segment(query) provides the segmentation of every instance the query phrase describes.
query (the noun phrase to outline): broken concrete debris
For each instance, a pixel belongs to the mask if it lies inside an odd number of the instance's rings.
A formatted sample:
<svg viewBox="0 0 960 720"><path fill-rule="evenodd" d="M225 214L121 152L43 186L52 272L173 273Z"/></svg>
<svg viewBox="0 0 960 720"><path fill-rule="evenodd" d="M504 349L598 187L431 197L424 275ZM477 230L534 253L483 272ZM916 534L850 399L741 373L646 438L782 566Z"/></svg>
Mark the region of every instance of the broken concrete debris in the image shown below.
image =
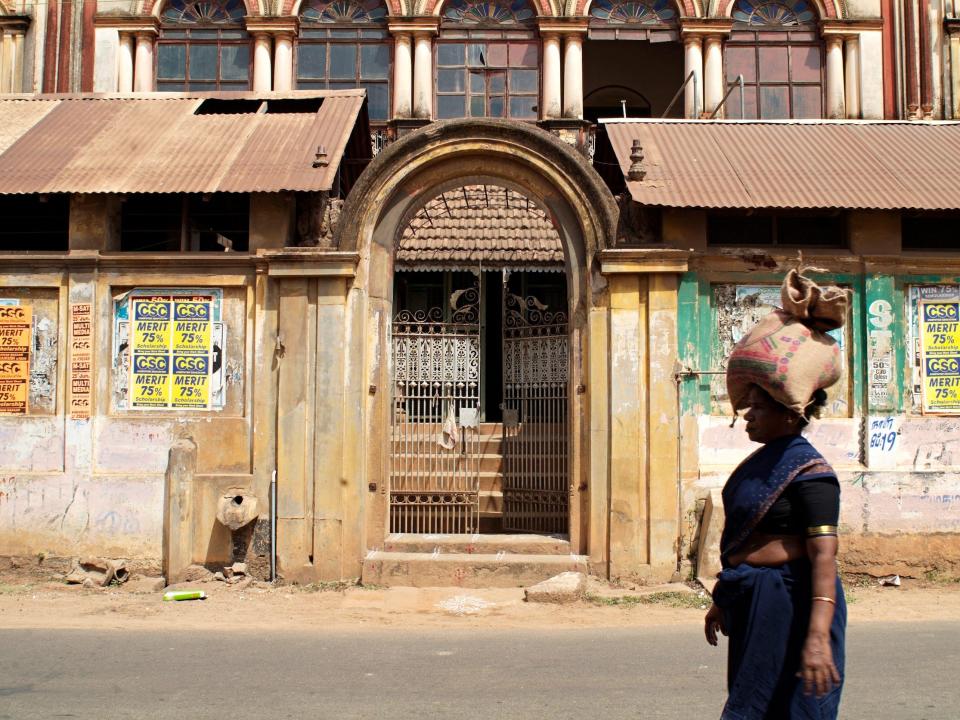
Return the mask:
<svg viewBox="0 0 960 720"><path fill-rule="evenodd" d="M525 601L530 602L562 604L576 602L585 596L587 577L583 573L567 571L524 589Z"/></svg>
<svg viewBox="0 0 960 720"><path fill-rule="evenodd" d="M127 581L130 575L123 560L115 560L92 557L74 558L71 569L65 578L67 584L78 584L84 587L105 587L111 584L121 584Z"/></svg>
<svg viewBox="0 0 960 720"><path fill-rule="evenodd" d="M253 581L247 575L247 564L242 562L236 562L228 567L224 567L222 571L218 571L213 575L213 579L231 584L239 583L244 579Z"/></svg>

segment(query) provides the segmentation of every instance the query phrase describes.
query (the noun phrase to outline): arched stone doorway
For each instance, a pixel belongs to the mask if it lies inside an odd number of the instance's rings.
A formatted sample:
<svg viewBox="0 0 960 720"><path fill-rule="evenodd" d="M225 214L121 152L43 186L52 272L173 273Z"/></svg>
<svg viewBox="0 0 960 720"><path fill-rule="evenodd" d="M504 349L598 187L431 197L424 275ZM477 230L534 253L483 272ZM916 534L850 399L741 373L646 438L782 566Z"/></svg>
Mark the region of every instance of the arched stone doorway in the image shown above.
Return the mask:
<svg viewBox="0 0 960 720"><path fill-rule="evenodd" d="M389 500L394 374L391 354L397 244L412 215L449 188L487 185L514 191L540 206L556 230L562 250L567 294L569 373L567 381L569 456L569 530L571 545L577 552L604 553L605 537L592 537L586 510L606 495L593 496L593 482L605 484L608 447L606 432L609 393L606 366L606 284L597 267L597 253L609 246L616 230L616 206L606 186L582 157L548 133L524 124L495 120L460 120L434 124L397 142L378 156L361 177L345 205L338 234L340 251L359 253L356 275L347 296L345 353L357 370L347 373L346 395L358 402L347 404L346 426L356 429L344 437L344 477L361 478L367 490L360 509L367 548L380 548L389 529Z"/></svg>
<svg viewBox="0 0 960 720"><path fill-rule="evenodd" d="M460 185L445 189L416 211L401 227L395 260L392 336L393 403L389 500L391 533L452 534L537 534L568 536L570 484L568 297L562 245L547 211L518 191L497 185Z"/></svg>

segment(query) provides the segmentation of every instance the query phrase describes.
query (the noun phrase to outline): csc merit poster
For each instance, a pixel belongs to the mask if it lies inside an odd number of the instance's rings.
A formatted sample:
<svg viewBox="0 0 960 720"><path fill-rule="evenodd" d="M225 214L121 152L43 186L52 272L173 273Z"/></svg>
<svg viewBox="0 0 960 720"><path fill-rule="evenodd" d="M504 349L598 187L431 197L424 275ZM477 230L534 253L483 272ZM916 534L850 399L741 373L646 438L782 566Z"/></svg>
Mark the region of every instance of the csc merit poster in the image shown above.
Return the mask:
<svg viewBox="0 0 960 720"><path fill-rule="evenodd" d="M146 409L210 409L212 362L212 297L181 297L170 295L132 298L131 367L130 399L131 407Z"/></svg>

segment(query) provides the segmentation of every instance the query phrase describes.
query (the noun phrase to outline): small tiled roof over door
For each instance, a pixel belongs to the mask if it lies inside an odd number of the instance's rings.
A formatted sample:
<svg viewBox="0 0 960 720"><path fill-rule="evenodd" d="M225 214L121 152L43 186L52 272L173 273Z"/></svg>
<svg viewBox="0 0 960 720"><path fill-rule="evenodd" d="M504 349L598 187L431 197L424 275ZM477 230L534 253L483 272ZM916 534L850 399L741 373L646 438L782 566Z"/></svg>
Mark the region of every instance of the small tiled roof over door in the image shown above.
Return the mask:
<svg viewBox="0 0 960 720"><path fill-rule="evenodd" d="M960 122L842 121L754 121L602 120L633 199L643 205L721 209L816 209L949 210L960 209ZM635 169L643 171L642 179L629 180L634 143L638 141L643 157Z"/></svg>
<svg viewBox="0 0 960 720"><path fill-rule="evenodd" d="M547 213L524 195L505 187L481 185L468 185L448 190L431 200L415 214L403 231L397 252L397 266L406 269L434 269L473 268L482 263L485 267L562 268L564 257L560 237Z"/></svg>

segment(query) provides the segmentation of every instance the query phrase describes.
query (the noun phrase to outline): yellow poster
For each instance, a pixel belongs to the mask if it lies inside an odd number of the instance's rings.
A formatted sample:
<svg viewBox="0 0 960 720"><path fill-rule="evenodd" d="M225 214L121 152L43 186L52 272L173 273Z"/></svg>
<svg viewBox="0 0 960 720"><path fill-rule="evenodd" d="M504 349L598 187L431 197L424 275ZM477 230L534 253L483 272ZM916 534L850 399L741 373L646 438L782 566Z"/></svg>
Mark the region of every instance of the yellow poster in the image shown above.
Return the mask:
<svg viewBox="0 0 960 720"><path fill-rule="evenodd" d="M131 391L131 406L137 408L164 408L169 407L170 399L170 360L168 354L156 353L134 353L131 365L132 376Z"/></svg>
<svg viewBox="0 0 960 720"><path fill-rule="evenodd" d="M0 414L26 414L28 407L28 391L30 367L30 354L32 327L32 308L28 306L6 305L0 307Z"/></svg>
<svg viewBox="0 0 960 720"><path fill-rule="evenodd" d="M923 387L923 408L925 412L938 413L960 413L960 302L953 300L928 300L920 303L920 323Z"/></svg>
<svg viewBox="0 0 960 720"><path fill-rule="evenodd" d="M209 354L203 355L192 355L180 354L174 356L173 365L173 385L172 406L181 408L208 409L210 404L210 379L211 371Z"/></svg>
<svg viewBox="0 0 960 720"><path fill-rule="evenodd" d="M175 300L174 307L173 353L191 352L209 353L211 346L211 314L212 304L208 301L202 302Z"/></svg>
<svg viewBox="0 0 960 720"><path fill-rule="evenodd" d="M167 301L159 301L149 298L134 298L133 303L133 351L169 351L170 345L171 303Z"/></svg>

